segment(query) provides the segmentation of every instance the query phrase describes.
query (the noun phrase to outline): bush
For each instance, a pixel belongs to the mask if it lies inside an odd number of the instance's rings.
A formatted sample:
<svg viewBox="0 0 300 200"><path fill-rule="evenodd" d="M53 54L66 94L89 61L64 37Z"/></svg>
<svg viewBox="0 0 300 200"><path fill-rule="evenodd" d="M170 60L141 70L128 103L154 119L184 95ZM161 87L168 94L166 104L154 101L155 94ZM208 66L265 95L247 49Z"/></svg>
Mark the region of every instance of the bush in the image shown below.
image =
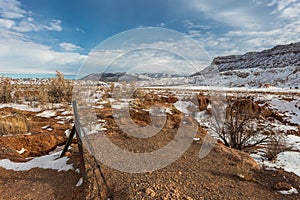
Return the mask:
<svg viewBox="0 0 300 200"><path fill-rule="evenodd" d="M70 103L72 99L72 91L73 87L71 83L71 82L64 79L64 75L61 72L57 71L56 72L56 78L51 81L48 87L48 91L49 101L51 103L57 103L68 102Z"/></svg>
<svg viewBox="0 0 300 200"><path fill-rule="evenodd" d="M259 125L260 121L258 120L262 117L259 112L260 111L247 110L246 102L250 100L244 99L230 99L227 103L226 113L224 117L220 117L221 113L219 106L214 106L212 110L213 115L213 119L211 129L222 141L226 146L237 149L241 150L259 145L268 141L271 136L273 131L270 127L264 127Z"/></svg>
<svg viewBox="0 0 300 200"><path fill-rule="evenodd" d="M44 105L49 102L48 89L46 86L40 86L38 89L38 96L39 102L43 105Z"/></svg>
<svg viewBox="0 0 300 200"><path fill-rule="evenodd" d="M0 89L0 103L10 103L12 100L12 94L11 96L12 90L12 85L11 87L10 83L4 83L6 82L2 83L1 82Z"/></svg>
<svg viewBox="0 0 300 200"><path fill-rule="evenodd" d="M279 153L286 151L291 150L291 147L287 146L287 144L282 135L275 135L273 136L272 136L267 144L267 146L266 150L264 154L264 157L268 159L270 161L275 161Z"/></svg>

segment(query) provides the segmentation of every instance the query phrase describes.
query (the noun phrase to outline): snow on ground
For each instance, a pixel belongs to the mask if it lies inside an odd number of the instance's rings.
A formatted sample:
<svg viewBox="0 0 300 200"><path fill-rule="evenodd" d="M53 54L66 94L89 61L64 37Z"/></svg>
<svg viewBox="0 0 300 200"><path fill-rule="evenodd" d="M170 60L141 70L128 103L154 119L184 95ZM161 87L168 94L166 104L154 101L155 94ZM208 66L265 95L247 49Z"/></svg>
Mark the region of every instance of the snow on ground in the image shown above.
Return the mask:
<svg viewBox="0 0 300 200"><path fill-rule="evenodd" d="M292 172L299 176L300 176L300 164L299 166L300 160L300 152L296 152L286 151L279 154L278 153L277 159L273 162L266 160L261 153L250 154L250 156L262 166L264 166L268 168L268 169L272 169L281 168L288 172Z"/></svg>
<svg viewBox="0 0 300 200"><path fill-rule="evenodd" d="M105 107L102 105L96 105L98 106L93 106L93 108L98 109L103 109Z"/></svg>
<svg viewBox="0 0 300 200"><path fill-rule="evenodd" d="M300 153L298 152L292 152L286 151L288 152L283 152L278 155L277 160L278 165L283 167L286 171L295 173L296 174L299 176L300 176L300 164L299 166L300 160Z"/></svg>
<svg viewBox="0 0 300 200"><path fill-rule="evenodd" d="M297 189L293 187L293 188L287 191L285 190L278 191L279 193L287 195L290 194L294 194L292 193L298 194L298 193Z"/></svg>
<svg viewBox="0 0 300 200"><path fill-rule="evenodd" d="M192 101L195 99L187 100L186 100L181 97L180 96L178 100L175 104L174 102L174 105L179 111L183 113L187 116L190 115L195 117L196 114L199 109L198 110L198 105L194 105L196 104Z"/></svg>
<svg viewBox="0 0 300 200"><path fill-rule="evenodd" d="M281 123L275 120L275 123L269 123L273 125L275 130L283 131L283 132L287 133L287 131L296 131L297 133L298 129L296 126L292 126L283 124L279 124Z"/></svg>
<svg viewBox="0 0 300 200"><path fill-rule="evenodd" d="M76 185L76 187L78 187L82 185L83 183L83 178L80 178Z"/></svg>
<svg viewBox="0 0 300 200"><path fill-rule="evenodd" d="M69 130L68 128L65 132L66 137L70 137L69 136L71 132L70 128Z"/></svg>
<svg viewBox="0 0 300 200"><path fill-rule="evenodd" d="M288 135L284 138L286 143L291 147L292 147L293 150L297 150L300 151L300 137L298 136L292 135Z"/></svg>
<svg viewBox="0 0 300 200"><path fill-rule="evenodd" d="M269 161L265 158L264 158L263 154L264 149L256 153L251 154L250 156L254 158L261 166L266 166L266 167L271 169L282 168L286 171L295 173L296 175L300 176L300 164L299 166L300 160L300 138L299 136L291 135L288 135L284 136L283 141L285 141L287 147L291 147L291 151L286 151L278 154L278 155L275 161Z"/></svg>
<svg viewBox="0 0 300 200"><path fill-rule="evenodd" d="M233 92L252 93L287 93L285 94L295 93L299 94L300 90L298 89L289 89L276 87L264 88L260 88L254 87L256 88L242 87L235 87L215 86L205 86L199 85L201 86L189 85L182 85L178 86L160 86L144 87L142 87L146 89L159 90L164 90L168 89L182 91L209 91L216 92L214 91L227 92Z"/></svg>
<svg viewBox="0 0 300 200"><path fill-rule="evenodd" d="M279 99L272 99L269 103L271 104L271 108L276 110L281 113L284 113L287 117L290 122L296 124L300 125L300 110L297 106L299 100L286 101L287 100Z"/></svg>
<svg viewBox="0 0 300 200"><path fill-rule="evenodd" d="M273 67L268 69L257 68L253 68L239 69L220 72L215 72L207 74L203 74L203 76L194 76L194 82L199 85L217 85L230 87L235 86L258 87L262 86L269 85L277 86L283 88L290 88L299 87L299 72L295 66L287 66L283 68L275 68Z"/></svg>
<svg viewBox="0 0 300 200"><path fill-rule="evenodd" d="M67 164L67 161L70 159L66 157L59 158L61 151L53 154L34 158L28 161L23 163L19 163L13 162L8 159L6 159L0 160L0 167L2 167L6 169L6 170L23 171L27 171L34 168L51 169L58 170L58 172L71 170L73 169L73 165L71 164Z"/></svg>
<svg viewBox="0 0 300 200"><path fill-rule="evenodd" d="M128 103L122 103L124 102L118 104L116 103L115 103L110 106L114 109L119 109L117 110L124 108L128 108L129 103L128 105Z"/></svg>
<svg viewBox="0 0 300 200"><path fill-rule="evenodd" d="M24 148L20 149L22 150L18 150L16 151L20 154L22 154L26 151L28 151Z"/></svg>
<svg viewBox="0 0 300 200"><path fill-rule="evenodd" d="M21 104L7 103L5 104L0 104L0 109L3 108L10 107L8 108L13 108L19 110L33 112L40 112L41 110L41 108L37 107L37 108L29 106L30 105Z"/></svg>
<svg viewBox="0 0 300 200"><path fill-rule="evenodd" d="M73 115L73 111L65 111L60 114L64 115Z"/></svg>
<svg viewBox="0 0 300 200"><path fill-rule="evenodd" d="M48 118L56 116L56 111L52 110L45 110L47 111L43 111L43 112L36 115L36 116L41 117Z"/></svg>
<svg viewBox="0 0 300 200"><path fill-rule="evenodd" d="M47 129L51 127L50 125L48 125L41 127L43 130Z"/></svg>

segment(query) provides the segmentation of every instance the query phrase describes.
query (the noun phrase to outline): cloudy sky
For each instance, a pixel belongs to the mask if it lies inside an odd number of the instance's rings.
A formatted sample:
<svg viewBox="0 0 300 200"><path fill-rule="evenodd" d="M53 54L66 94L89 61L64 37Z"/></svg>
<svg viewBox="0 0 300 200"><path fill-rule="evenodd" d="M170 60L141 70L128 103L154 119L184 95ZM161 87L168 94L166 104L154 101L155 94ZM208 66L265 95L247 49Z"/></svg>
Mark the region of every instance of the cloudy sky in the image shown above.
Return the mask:
<svg viewBox="0 0 300 200"><path fill-rule="evenodd" d="M160 27L174 30L187 35L193 39L213 57L222 55L241 54L250 51L257 51L280 44L287 44L300 41L300 0L173 0L127 0L121 1L111 0L0 0L0 73L53 73L57 70L75 75L83 60L88 58L89 53L98 45L105 40L121 32L132 29L144 27ZM122 52L121 48L114 48L101 49L102 58L110 60ZM184 52L193 51L193 45L185 45ZM153 46L161 47L164 41L153 41ZM182 49L177 47L178 53Z"/></svg>

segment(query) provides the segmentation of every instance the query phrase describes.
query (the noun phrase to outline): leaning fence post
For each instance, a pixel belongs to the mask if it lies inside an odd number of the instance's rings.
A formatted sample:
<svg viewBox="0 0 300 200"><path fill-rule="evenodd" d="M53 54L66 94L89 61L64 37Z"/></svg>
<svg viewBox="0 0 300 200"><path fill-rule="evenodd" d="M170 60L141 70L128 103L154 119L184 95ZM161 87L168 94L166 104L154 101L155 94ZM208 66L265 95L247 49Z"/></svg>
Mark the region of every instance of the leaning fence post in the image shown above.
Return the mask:
<svg viewBox="0 0 300 200"><path fill-rule="evenodd" d="M75 100L71 103L73 104L74 118L75 123L74 125L76 130L76 134L78 141L78 146L80 157L80 170L82 174L83 178L83 179L87 179L86 169L85 167L84 156L82 142L81 126L80 125L78 113L77 102Z"/></svg>
<svg viewBox="0 0 300 200"><path fill-rule="evenodd" d="M82 176L84 180L87 179L86 169L85 166L83 149L81 133L81 129L79 120L78 113L77 105L76 101L71 102L73 103L74 119L74 125L68 139L62 152L60 156L60 158L64 156L64 155L68 149L75 134L76 134L78 142L78 147L80 158L80 170L82 174Z"/></svg>

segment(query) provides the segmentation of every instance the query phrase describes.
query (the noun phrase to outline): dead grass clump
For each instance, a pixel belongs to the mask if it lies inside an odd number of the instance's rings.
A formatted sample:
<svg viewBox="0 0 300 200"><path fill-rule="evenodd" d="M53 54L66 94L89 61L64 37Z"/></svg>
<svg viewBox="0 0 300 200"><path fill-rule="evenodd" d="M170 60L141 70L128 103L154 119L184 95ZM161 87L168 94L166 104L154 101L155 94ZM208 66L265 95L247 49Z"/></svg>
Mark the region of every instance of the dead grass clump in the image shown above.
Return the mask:
<svg viewBox="0 0 300 200"><path fill-rule="evenodd" d="M5 135L14 134L12 135L19 134L24 134L28 133L29 129L29 123L27 119L25 117L21 116L9 116L2 119L1 118L0 125L0 135Z"/></svg>

